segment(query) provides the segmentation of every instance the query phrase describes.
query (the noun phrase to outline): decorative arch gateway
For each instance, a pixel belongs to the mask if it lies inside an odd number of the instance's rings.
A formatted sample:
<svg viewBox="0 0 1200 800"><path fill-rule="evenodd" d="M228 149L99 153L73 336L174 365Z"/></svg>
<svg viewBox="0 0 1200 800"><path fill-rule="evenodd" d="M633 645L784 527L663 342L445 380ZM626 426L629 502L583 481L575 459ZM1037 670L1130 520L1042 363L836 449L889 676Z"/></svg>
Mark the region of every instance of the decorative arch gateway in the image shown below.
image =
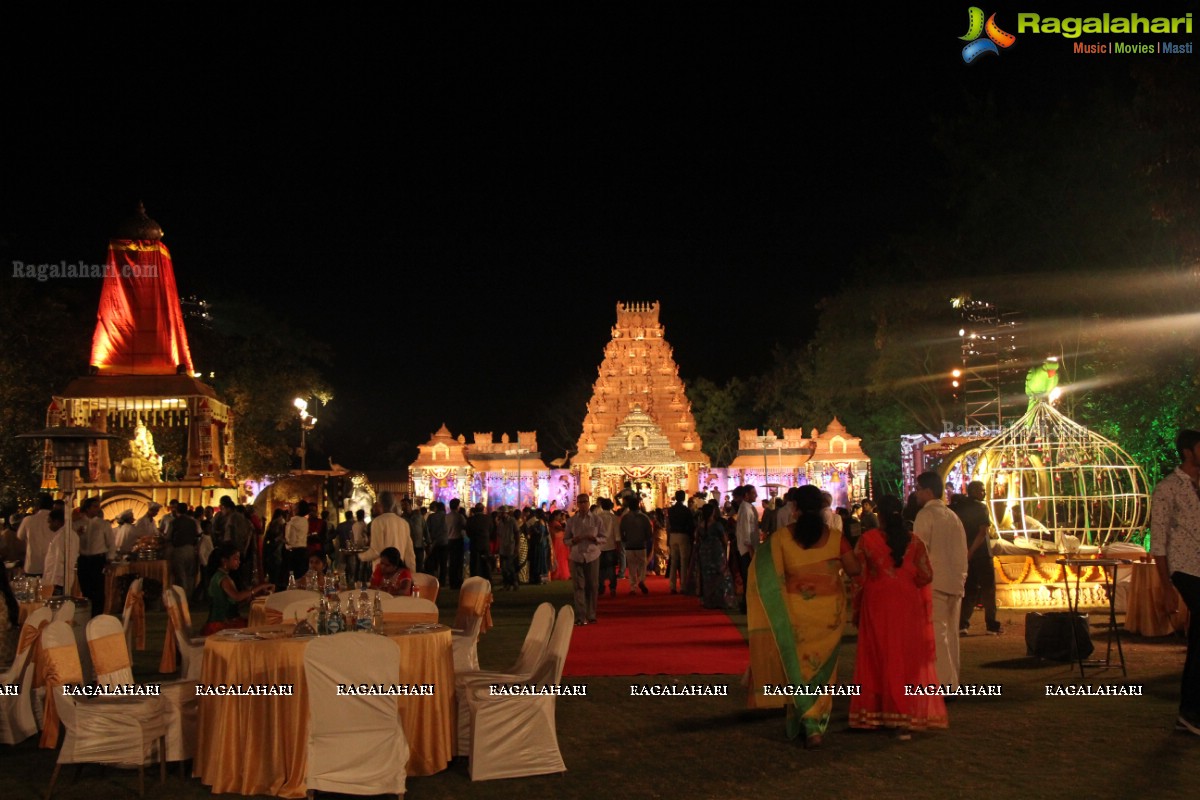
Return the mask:
<svg viewBox="0 0 1200 800"><path fill-rule="evenodd" d="M594 494L603 497L616 498L623 490L625 482L629 482L633 490L641 496L648 509L668 505L671 497L676 489L686 489L688 480L688 465L676 453L658 424L638 404L615 428L604 449L590 466L589 478Z"/></svg>

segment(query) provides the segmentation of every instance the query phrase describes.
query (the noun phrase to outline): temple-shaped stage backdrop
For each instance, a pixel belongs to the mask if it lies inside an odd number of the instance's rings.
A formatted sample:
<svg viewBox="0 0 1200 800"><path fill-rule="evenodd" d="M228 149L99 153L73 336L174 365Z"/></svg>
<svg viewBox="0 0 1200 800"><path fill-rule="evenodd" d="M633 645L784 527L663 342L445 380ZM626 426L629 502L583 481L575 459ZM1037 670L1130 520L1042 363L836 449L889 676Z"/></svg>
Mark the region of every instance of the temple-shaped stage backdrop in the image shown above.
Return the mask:
<svg viewBox="0 0 1200 800"><path fill-rule="evenodd" d="M109 243L106 270L93 338L90 375L75 379L51 400L46 425L82 425L128 438L97 442L90 445L88 478L78 485L81 497L100 496L104 517L111 519L128 508L139 516L150 503L178 499L193 505L214 505L223 494L236 495L233 465L233 414L228 407L194 370L172 263L160 226L148 217L141 205ZM44 460L43 487L57 488L49 458Z"/></svg>

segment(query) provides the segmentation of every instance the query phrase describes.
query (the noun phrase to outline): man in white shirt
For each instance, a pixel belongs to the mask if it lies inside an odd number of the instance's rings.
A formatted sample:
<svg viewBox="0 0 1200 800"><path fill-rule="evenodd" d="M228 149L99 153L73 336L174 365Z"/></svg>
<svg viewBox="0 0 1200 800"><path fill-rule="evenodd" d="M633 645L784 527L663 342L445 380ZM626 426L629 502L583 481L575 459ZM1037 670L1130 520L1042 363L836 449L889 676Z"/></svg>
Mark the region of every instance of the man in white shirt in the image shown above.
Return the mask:
<svg viewBox="0 0 1200 800"><path fill-rule="evenodd" d="M74 575L79 553L79 536L72 530L65 527L64 511L60 508L48 512L48 525L52 538L45 555L43 585L53 586L55 593L61 593L71 597L74 593L75 584ZM69 548L64 559L64 547Z"/></svg>
<svg viewBox="0 0 1200 800"><path fill-rule="evenodd" d="M736 522L736 541L738 553L739 566L743 580L743 587L747 582L751 561L759 539L759 519L755 507L757 492L754 486L748 485L742 488L741 502L738 507ZM745 605L745 594L741 598L741 606Z"/></svg>
<svg viewBox="0 0 1200 800"><path fill-rule="evenodd" d="M1200 735L1200 500L1197 483L1200 478L1200 430L1181 430L1176 437L1176 448L1181 462L1179 467L1156 486L1151 503L1151 550L1163 586L1169 582L1175 586L1191 614L1187 636L1187 653L1181 683L1181 697L1176 729ZM1163 611L1173 618L1179 610L1175 592L1163 591L1162 596Z"/></svg>
<svg viewBox="0 0 1200 800"><path fill-rule="evenodd" d="M916 499L921 508L915 519L913 533L925 543L933 573L932 594L932 618L936 652L936 668L939 684L955 687L959 685L960 662L958 628L968 564L966 534L960 519L943 502L944 485L938 473L929 470L917 477Z"/></svg>
<svg viewBox="0 0 1200 800"><path fill-rule="evenodd" d="M80 538L80 552L77 571L80 590L91 601L93 617L105 613L105 592L104 567L111 554L115 554L115 534L111 523L102 516L99 497L90 497L83 501L82 512L87 519L87 523Z"/></svg>
<svg viewBox="0 0 1200 800"><path fill-rule="evenodd" d="M566 523L564 543L569 549L569 563L574 592L575 625L584 625L596 622L596 606L599 584L599 561L601 548L606 538L601 521L596 515L589 513L590 497L586 494L580 494L577 499L577 511Z"/></svg>
<svg viewBox="0 0 1200 800"><path fill-rule="evenodd" d="M591 511L600 521L606 538L600 548L598 597L604 594L606 581L608 583L610 596L616 597L620 555L618 548L621 542L619 531L620 522L612 509L614 505L610 499L601 497Z"/></svg>
<svg viewBox="0 0 1200 800"><path fill-rule="evenodd" d="M363 509L359 509L356 513L354 522L351 529L353 543L355 547L367 546L368 542L368 526L365 520L365 513Z"/></svg>
<svg viewBox="0 0 1200 800"><path fill-rule="evenodd" d="M161 509L161 505L155 502L149 504L147 511L135 524L135 541L147 536L155 536L159 533L155 518Z"/></svg>
<svg viewBox="0 0 1200 800"><path fill-rule="evenodd" d="M120 555L126 555L130 553L137 540L137 529L134 522L134 515L132 509L127 509L118 516L118 528L114 538L115 554Z"/></svg>
<svg viewBox="0 0 1200 800"><path fill-rule="evenodd" d="M832 530L843 531L843 522L841 517L833 508L833 499L831 493L822 490L821 494L823 504L822 517L826 527Z"/></svg>
<svg viewBox="0 0 1200 800"><path fill-rule="evenodd" d="M47 551L53 536L49 524L49 516L54 505L51 495L44 493L39 496L39 510L34 514L23 519L18 529L17 538L25 544L25 563L24 568L27 575L34 576L42 576L45 571L44 563Z"/></svg>
<svg viewBox="0 0 1200 800"><path fill-rule="evenodd" d="M298 504L293 515L289 520L285 529L285 543L288 567L297 579L303 577L308 569L307 541L309 528L308 517L310 508L307 502L302 500Z"/></svg>
<svg viewBox="0 0 1200 800"><path fill-rule="evenodd" d="M358 554L359 560L374 565L379 559L381 551L389 547L395 547L400 553L404 564L410 571L414 571L415 553L408 522L394 512L395 503L393 494L387 490L380 494L380 503L383 513L373 518L369 528L370 541L367 550Z"/></svg>

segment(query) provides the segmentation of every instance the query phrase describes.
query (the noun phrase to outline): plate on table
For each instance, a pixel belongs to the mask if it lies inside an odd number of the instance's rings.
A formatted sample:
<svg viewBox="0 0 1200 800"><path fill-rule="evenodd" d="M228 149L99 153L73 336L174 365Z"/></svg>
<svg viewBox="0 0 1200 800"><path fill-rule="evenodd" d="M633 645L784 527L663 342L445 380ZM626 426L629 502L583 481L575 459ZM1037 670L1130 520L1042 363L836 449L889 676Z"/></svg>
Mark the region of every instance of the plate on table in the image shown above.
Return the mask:
<svg viewBox="0 0 1200 800"><path fill-rule="evenodd" d="M258 638L264 640L272 640L286 638L289 636L289 632L284 630L259 630L253 634Z"/></svg>
<svg viewBox="0 0 1200 800"><path fill-rule="evenodd" d="M264 638L257 633L249 632L243 629L238 629L225 629L215 634L218 637L234 640L258 640Z"/></svg>

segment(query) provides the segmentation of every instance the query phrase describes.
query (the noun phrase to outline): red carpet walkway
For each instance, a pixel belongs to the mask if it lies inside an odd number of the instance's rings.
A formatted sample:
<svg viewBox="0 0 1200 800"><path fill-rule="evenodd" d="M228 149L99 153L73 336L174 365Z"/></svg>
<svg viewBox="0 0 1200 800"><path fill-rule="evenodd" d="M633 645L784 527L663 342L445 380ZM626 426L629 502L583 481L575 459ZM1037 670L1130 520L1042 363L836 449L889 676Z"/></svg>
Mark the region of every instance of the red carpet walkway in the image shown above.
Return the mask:
<svg viewBox="0 0 1200 800"><path fill-rule="evenodd" d="M621 676L640 675L741 674L749 663L748 643L723 611L702 609L698 596L670 595L666 578L651 576L645 582L651 594L628 595L628 581L620 580L617 597L602 596L598 602L598 623L574 628L564 672L565 676Z"/></svg>

